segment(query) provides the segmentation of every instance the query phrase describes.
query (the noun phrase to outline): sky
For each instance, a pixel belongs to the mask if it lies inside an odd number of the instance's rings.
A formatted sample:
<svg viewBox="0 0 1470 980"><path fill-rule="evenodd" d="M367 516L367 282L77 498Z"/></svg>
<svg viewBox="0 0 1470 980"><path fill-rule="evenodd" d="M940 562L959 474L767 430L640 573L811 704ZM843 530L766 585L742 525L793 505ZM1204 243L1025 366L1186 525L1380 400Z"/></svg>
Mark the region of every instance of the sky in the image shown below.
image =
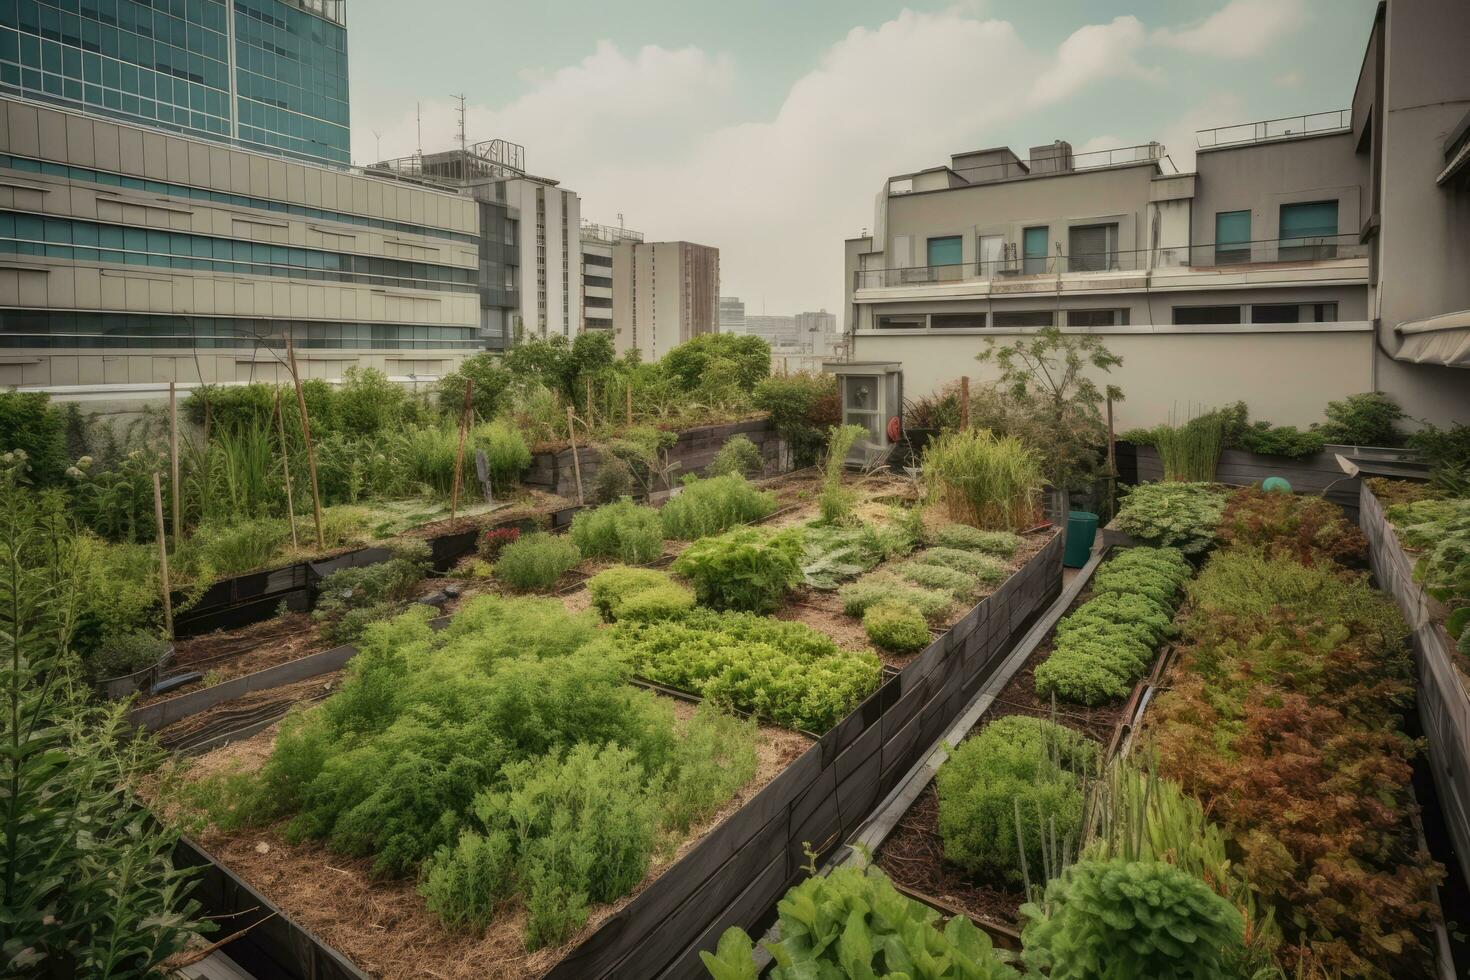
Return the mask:
<svg viewBox="0 0 1470 980"><path fill-rule="evenodd" d="M360 164L416 152L420 126L425 153L458 145L457 93L465 94L470 142L499 138L525 145L527 170L579 193L583 218L642 231L647 240L689 240L721 249L721 295L742 297L750 314L841 309L843 240L872 228L874 200L887 177L948 163L950 153L1007 144L1024 157L1029 147L1065 138L1079 151L1160 141L1179 170L1192 170L1196 129L1348 107L1377 0L971 0L900 4L869 0L565 0L530 4L477 0L351 0L348 11L353 160Z"/></svg>

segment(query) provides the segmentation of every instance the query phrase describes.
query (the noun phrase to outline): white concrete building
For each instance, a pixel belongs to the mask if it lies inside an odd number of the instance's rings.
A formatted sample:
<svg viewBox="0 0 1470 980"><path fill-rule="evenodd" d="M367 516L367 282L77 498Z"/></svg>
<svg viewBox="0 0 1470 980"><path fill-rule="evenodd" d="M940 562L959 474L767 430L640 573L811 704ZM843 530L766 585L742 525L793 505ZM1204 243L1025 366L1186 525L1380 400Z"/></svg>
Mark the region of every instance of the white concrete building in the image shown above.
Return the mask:
<svg viewBox="0 0 1470 980"><path fill-rule="evenodd" d="M702 334L719 332L719 249L683 241L643 243L623 241L613 247L613 321L615 346L619 355L637 348L646 362L658 359L676 346Z"/></svg>
<svg viewBox="0 0 1470 980"><path fill-rule="evenodd" d="M581 330L605 330L610 332L613 328L613 308L616 282L613 278L613 247L621 241L643 242L643 233L626 228L594 224L584 221L580 231L582 312Z"/></svg>

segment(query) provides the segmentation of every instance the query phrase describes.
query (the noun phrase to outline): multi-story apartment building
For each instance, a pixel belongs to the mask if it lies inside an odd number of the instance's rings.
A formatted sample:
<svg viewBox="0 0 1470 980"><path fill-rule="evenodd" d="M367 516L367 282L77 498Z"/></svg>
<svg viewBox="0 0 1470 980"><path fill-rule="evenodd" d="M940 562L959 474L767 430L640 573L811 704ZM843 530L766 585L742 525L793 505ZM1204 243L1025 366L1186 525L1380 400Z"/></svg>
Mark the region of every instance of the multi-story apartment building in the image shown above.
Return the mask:
<svg viewBox="0 0 1470 980"><path fill-rule="evenodd" d="M349 103L344 0L194 0L157 3L141 0L3 0L0 4L0 94L42 101L88 114L306 160L339 164L349 163Z"/></svg>
<svg viewBox="0 0 1470 980"><path fill-rule="evenodd" d="M620 226L616 227L583 222L580 234L581 255L582 311L581 329L613 331L613 308L616 282L613 278L613 247L621 241L643 242L643 234Z"/></svg>
<svg viewBox="0 0 1470 980"><path fill-rule="evenodd" d="M1470 306L1470 277L1462 274L1470 243L1464 170L1470 70L1430 57L1454 37L1470 36L1470 12L1450 0L1414 6L1396 2L1381 7L1353 109L1202 131L1195 173L1170 173L1160 144L1076 155L1065 141L1033 148L1024 160L1004 147L957 154L946 165L890 178L876 208L874 234L846 242L844 323L857 360L903 362L906 390L920 394L965 374L982 381L995 370L974 360L992 338L1002 342L1045 326L1100 334L1125 363L1111 377L1128 396L1119 410L1123 425L1153 424L1198 408L1245 400L1257 417L1301 425L1320 420L1325 402L1354 392L1385 389L1413 415L1443 420L1470 415L1466 375L1443 366L1448 355L1470 360L1465 318L1426 322L1429 317ZM1410 370L1410 356L1441 366Z"/></svg>
<svg viewBox="0 0 1470 980"><path fill-rule="evenodd" d="M719 332L723 334L746 334L746 321L745 304L737 297L727 297L721 296L719 300Z"/></svg>
<svg viewBox="0 0 1470 980"><path fill-rule="evenodd" d="M656 360L676 346L702 334L719 332L719 249L687 242L623 242L613 245L613 324L615 348L619 355L637 348L645 360Z"/></svg>
<svg viewBox="0 0 1470 980"><path fill-rule="evenodd" d="M747 314L745 318L746 334L763 338L773 350L779 349L795 352L801 348L798 336L795 317L788 315Z"/></svg>
<svg viewBox="0 0 1470 980"><path fill-rule="evenodd" d="M283 379L283 340L292 337L305 376L334 378L353 365L375 366L396 377L436 378L479 347L478 280L479 223L473 201L429 188L255 153L216 143L91 117L35 103L0 100L0 384L42 388L111 387L116 398L155 397L159 384Z"/></svg>
<svg viewBox="0 0 1470 980"><path fill-rule="evenodd" d="M814 354L823 355L831 355L837 352L841 339L837 331L836 315L824 310L813 312L801 312L794 316L797 342Z"/></svg>
<svg viewBox="0 0 1470 980"><path fill-rule="evenodd" d="M480 203L485 259L481 272L481 327L487 348L502 349L523 338L561 336L571 339L579 332L583 320L580 197L554 180L529 174L525 169L523 147L498 138L447 151L378 162L368 169L369 173L386 172L474 198Z"/></svg>

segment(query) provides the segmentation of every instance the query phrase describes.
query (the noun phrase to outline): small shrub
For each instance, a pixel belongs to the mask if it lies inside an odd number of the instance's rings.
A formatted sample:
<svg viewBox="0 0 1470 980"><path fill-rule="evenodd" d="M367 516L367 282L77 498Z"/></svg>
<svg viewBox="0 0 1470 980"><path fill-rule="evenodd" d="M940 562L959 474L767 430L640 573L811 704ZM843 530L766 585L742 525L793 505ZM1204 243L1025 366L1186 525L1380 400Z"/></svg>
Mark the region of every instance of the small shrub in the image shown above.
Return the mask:
<svg viewBox="0 0 1470 980"><path fill-rule="evenodd" d="M503 547L494 567L494 575L516 591L533 591L549 589L569 570L582 559L575 543L541 531L523 537Z"/></svg>
<svg viewBox="0 0 1470 980"><path fill-rule="evenodd" d="M1316 430L1302 431L1293 426L1272 426L1269 422L1259 421L1246 427L1234 438L1232 447L1259 454L1295 458L1303 458L1321 452L1326 442L1321 432Z"/></svg>
<svg viewBox="0 0 1470 980"><path fill-rule="evenodd" d="M828 374L794 374L781 377L768 377L761 380L751 392L755 407L768 413L789 454L791 468L803 468L816 462L830 427L842 423L835 376Z"/></svg>
<svg viewBox="0 0 1470 980"><path fill-rule="evenodd" d="M1403 439L1396 425L1406 417L1393 398L1379 392L1353 394L1344 400L1329 402L1324 413L1327 420L1317 430L1328 443L1346 445L1377 447L1390 447L1399 445Z"/></svg>
<svg viewBox="0 0 1470 980"><path fill-rule="evenodd" d="M939 802L938 824L943 840L944 858L971 873L991 875L1012 883L1022 883L1021 854L1031 869L1042 869L1043 836L1077 840L1082 829L1083 781L1095 764L1099 752L1097 744L1065 727L1038 718L1010 716L996 720L959 745L937 772L936 785ZM1019 806L1022 841L1017 843L1017 810Z"/></svg>
<svg viewBox="0 0 1470 980"><path fill-rule="evenodd" d="M694 607L695 599L691 591L673 581L666 573L650 569L615 566L597 574L587 582L592 603L605 621L631 620L643 622L678 617Z"/></svg>
<svg viewBox="0 0 1470 980"><path fill-rule="evenodd" d="M1213 545L1217 526L1225 504L1226 490L1210 484L1160 482L1135 486L1125 498L1114 521L1116 527L1148 545L1178 548L1187 555L1203 553Z"/></svg>
<svg viewBox="0 0 1470 980"><path fill-rule="evenodd" d="M1008 576L1009 572L1006 566L998 560L985 554L948 547L936 547L922 551L914 557L913 563L941 566L965 574L982 583L992 584L1004 581Z"/></svg>
<svg viewBox="0 0 1470 980"><path fill-rule="evenodd" d="M1117 860L1079 862L1047 884L1044 903L1025 907L1025 963L1030 971L1062 979L1100 976L1177 978L1181 980L1212 980L1229 975L1225 967L1225 952L1244 944L1244 925L1240 912L1202 880L1164 862Z"/></svg>
<svg viewBox="0 0 1470 980"><path fill-rule="evenodd" d="M585 558L612 558L627 564L645 564L660 556L663 548L662 522L657 510L624 500L575 515L570 531L571 538Z"/></svg>
<svg viewBox="0 0 1470 980"><path fill-rule="evenodd" d="M484 451L493 490L497 493L506 493L519 483L521 475L531 464L531 452L521 432L507 420L498 419L479 426L474 431L474 443L477 448Z"/></svg>
<svg viewBox="0 0 1470 980"><path fill-rule="evenodd" d="M880 648L897 653L906 653L926 648L931 640L925 618L911 606L890 600L885 600L870 605L863 614L863 625L868 638Z"/></svg>
<svg viewBox="0 0 1470 980"><path fill-rule="evenodd" d="M632 492L635 477L631 468L624 460L610 454L603 456L592 480L591 495L594 503L603 504L612 503Z"/></svg>
<svg viewBox="0 0 1470 980"><path fill-rule="evenodd" d="M668 500L660 510L665 537L677 540L691 540L716 534L736 525L752 523L770 515L776 508L774 495L757 490L743 477L731 475L693 481L687 484L680 494Z"/></svg>
<svg viewBox="0 0 1470 980"><path fill-rule="evenodd" d="M788 592L801 582L801 534L793 531L770 534L754 528L740 528L718 536L698 539L673 562L672 570L692 582L701 604L714 608L765 613L774 612Z"/></svg>
<svg viewBox="0 0 1470 980"><path fill-rule="evenodd" d="M1022 540L1017 534L1001 531L987 531L961 524L947 524L940 527L934 534L936 543L942 546L956 549L977 551L1006 558L1012 557L1021 546Z"/></svg>
<svg viewBox="0 0 1470 980"><path fill-rule="evenodd" d="M946 615L953 606L953 598L950 594L914 586L887 570L878 570L840 588L838 593L846 615L860 618L870 606L886 599L892 599L914 608L928 620L935 621Z"/></svg>
<svg viewBox="0 0 1470 980"><path fill-rule="evenodd" d="M521 529L514 527L499 527L489 529L482 535L478 548L480 557L488 561L493 561L497 558L504 547L519 540L521 536Z"/></svg>
<svg viewBox="0 0 1470 980"><path fill-rule="evenodd" d="M141 631L117 635L104 641L86 660L87 673L94 680L104 680L127 675L151 666L159 661L168 649L169 643L155 633Z"/></svg>
<svg viewBox="0 0 1470 980"><path fill-rule="evenodd" d="M942 565L921 563L917 561L910 561L900 565L894 570L900 577L921 587L938 591L947 591L957 600L967 599L975 594L978 584L975 577Z"/></svg>
<svg viewBox="0 0 1470 980"><path fill-rule="evenodd" d="M742 434L735 434L724 443L712 461L705 469L705 477L736 475L747 477L760 474L763 468L763 462L760 451L748 437Z"/></svg>

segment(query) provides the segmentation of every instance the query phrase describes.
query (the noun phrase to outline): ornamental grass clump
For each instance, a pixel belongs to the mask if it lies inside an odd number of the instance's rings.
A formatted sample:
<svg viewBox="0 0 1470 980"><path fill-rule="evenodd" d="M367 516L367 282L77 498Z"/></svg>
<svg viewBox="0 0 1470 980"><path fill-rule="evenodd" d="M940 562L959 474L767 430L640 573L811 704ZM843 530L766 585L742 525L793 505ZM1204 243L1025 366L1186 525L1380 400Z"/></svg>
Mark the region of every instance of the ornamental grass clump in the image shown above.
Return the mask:
<svg viewBox="0 0 1470 980"><path fill-rule="evenodd" d="M1033 671L1038 694L1092 706L1125 697L1137 681L1146 674L1159 644L1174 632L1173 620L1180 589L1193 570L1178 550L1137 548L1123 551L1098 570L1092 583L1093 597L1059 622L1054 633L1052 653Z"/></svg>
<svg viewBox="0 0 1470 980"><path fill-rule="evenodd" d="M1229 434L1237 425L1237 415L1230 410L1216 410L1199 415L1180 425L1162 424L1150 430L1134 430L1123 434L1126 440L1155 447L1162 461L1165 482L1209 483L1214 481L1218 461Z"/></svg>
<svg viewBox="0 0 1470 980"><path fill-rule="evenodd" d="M622 620L649 621L679 617L695 606L695 596L689 589L677 583L666 573L651 569L614 566L592 577L587 584L592 604L606 622Z"/></svg>
<svg viewBox="0 0 1470 980"><path fill-rule="evenodd" d="M879 648L896 653L908 653L923 649L932 641L925 618L912 606L890 599L875 603L867 608L863 615L863 625L868 638Z"/></svg>
<svg viewBox="0 0 1470 980"><path fill-rule="evenodd" d="M691 540L719 533L738 524L747 524L764 519L776 509L774 494L757 490L742 476L732 474L693 481L685 485L680 493L666 502L660 511L665 537L677 540Z"/></svg>
<svg viewBox="0 0 1470 980"><path fill-rule="evenodd" d="M511 589L524 592L543 591L552 587L563 574L575 566L582 558L577 546L566 538L543 532L537 532L523 537L503 547L494 566L494 575Z"/></svg>
<svg viewBox="0 0 1470 980"><path fill-rule="evenodd" d="M569 534L583 557L614 559L630 565L647 564L662 554L663 546L662 522L658 511L626 499L576 514Z"/></svg>
<svg viewBox="0 0 1470 980"><path fill-rule="evenodd" d="M682 552L671 566L671 570L691 583L701 604L716 609L768 613L776 610L788 592L802 581L802 545L800 532L795 530L772 533L753 528L738 528L721 535L697 540Z"/></svg>
<svg viewBox="0 0 1470 980"><path fill-rule="evenodd" d="M1200 555L1214 545L1217 529L1228 493L1224 487L1206 483L1142 483L1128 492L1112 525L1147 545L1178 548L1186 555Z"/></svg>
<svg viewBox="0 0 1470 980"><path fill-rule="evenodd" d="M833 426L829 431L828 443L824 465L823 487L819 499L820 520L827 524L843 524L851 518L852 510L857 500L856 492L842 485L849 452L857 440L868 436L868 429L859 425Z"/></svg>
<svg viewBox="0 0 1470 980"><path fill-rule="evenodd" d="M923 459L923 470L932 498L938 501L952 520L982 529L1020 530L1032 526L1036 520L1038 498L1044 482L1040 454L1014 437L997 437L987 430L963 430L943 434L926 448Z"/></svg>
<svg viewBox="0 0 1470 980"><path fill-rule="evenodd" d="M843 718L878 686L882 666L873 654L840 649L829 637L800 623L776 620L748 613L719 613L697 608L681 618L649 623L620 621L603 637L608 657L624 660L639 677L700 695L716 703L764 717L787 727L821 733Z"/></svg>
<svg viewBox="0 0 1470 980"><path fill-rule="evenodd" d="M1020 885L1024 879L1022 862L1034 870L1043 867L1043 838L1079 840L1082 828L1084 781L1095 769L1100 747L1092 740L1054 722L1025 716L1009 716L994 721L960 744L941 766L935 778L939 803L938 820L945 860L969 872Z"/></svg>

